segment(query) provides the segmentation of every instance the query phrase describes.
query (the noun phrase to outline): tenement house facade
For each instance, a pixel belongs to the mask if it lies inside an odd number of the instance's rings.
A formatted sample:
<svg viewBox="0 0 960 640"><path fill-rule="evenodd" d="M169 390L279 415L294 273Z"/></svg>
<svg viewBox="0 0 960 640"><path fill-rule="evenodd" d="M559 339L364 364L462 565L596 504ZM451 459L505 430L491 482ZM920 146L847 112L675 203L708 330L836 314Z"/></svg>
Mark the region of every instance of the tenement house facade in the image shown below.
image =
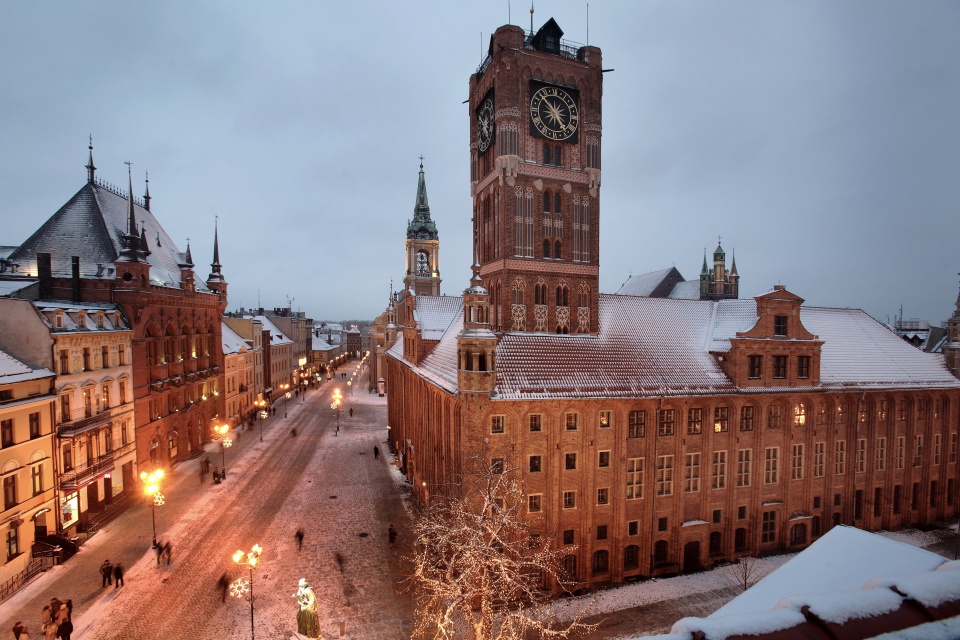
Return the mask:
<svg viewBox="0 0 960 640"><path fill-rule="evenodd" d="M70 536L85 526L109 505L135 490L136 449L131 356L131 329L119 308L115 304L65 301L32 301L6 298L0 301L0 345L24 363L56 371L57 435L54 447L58 490L59 533Z"/></svg>
<svg viewBox="0 0 960 640"><path fill-rule="evenodd" d="M398 339L385 358L391 440L418 500L428 500L457 479L471 457L482 456L492 470L515 473L524 484L530 526L555 548L567 549L563 569L581 588L691 570L740 557L802 548L840 522L875 531L927 523L957 515L958 440L960 381L941 355L919 352L862 311L805 306L800 297L779 285L749 300L731 294L668 298L598 293L601 63L599 48L569 46L552 19L536 35L505 25L492 36L489 57L470 80L471 155L473 166L475 274L462 297L407 296Z"/></svg>
<svg viewBox="0 0 960 640"><path fill-rule="evenodd" d="M130 176L126 193L96 177L91 146L85 185L29 238L4 259L2 280L32 282L10 296L43 301L66 300L117 305L132 330L131 344L132 388L136 435L137 474L143 467L168 466L189 458L210 440L212 423L224 414L221 339L221 318L227 302L227 284L221 271L216 225L214 229L212 269L205 282L196 274L189 244L182 253L153 215L148 188L141 200L133 196Z"/></svg>

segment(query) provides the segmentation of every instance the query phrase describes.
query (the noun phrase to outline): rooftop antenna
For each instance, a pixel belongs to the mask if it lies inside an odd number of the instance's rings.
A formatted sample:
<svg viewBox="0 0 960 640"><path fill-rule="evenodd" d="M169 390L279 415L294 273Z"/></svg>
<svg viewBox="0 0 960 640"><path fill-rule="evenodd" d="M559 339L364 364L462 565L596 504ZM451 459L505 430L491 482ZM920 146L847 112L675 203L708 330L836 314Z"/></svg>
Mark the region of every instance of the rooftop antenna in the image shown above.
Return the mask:
<svg viewBox="0 0 960 640"><path fill-rule="evenodd" d="M586 3L586 45L589 46L589 3Z"/></svg>
<svg viewBox="0 0 960 640"><path fill-rule="evenodd" d="M534 5L533 0L531 0L530 17L530 30L531 38L533 35L533 25Z"/></svg>
<svg viewBox="0 0 960 640"><path fill-rule="evenodd" d="M260 297L260 291L258 288L257 295L257 299L258 303L257 305L258 309L262 307Z"/></svg>
<svg viewBox="0 0 960 640"><path fill-rule="evenodd" d="M508 0L508 24L510 24L512 23L511 16L511 7L510 0Z"/></svg>

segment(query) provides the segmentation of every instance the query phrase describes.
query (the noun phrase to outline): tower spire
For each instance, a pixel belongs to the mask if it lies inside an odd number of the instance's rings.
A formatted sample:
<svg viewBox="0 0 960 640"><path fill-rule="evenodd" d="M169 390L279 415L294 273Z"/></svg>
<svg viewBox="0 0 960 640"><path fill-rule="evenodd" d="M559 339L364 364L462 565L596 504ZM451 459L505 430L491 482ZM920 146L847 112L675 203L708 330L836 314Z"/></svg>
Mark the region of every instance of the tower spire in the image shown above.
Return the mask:
<svg viewBox="0 0 960 640"><path fill-rule="evenodd" d="M213 262L211 266L213 270L213 273L220 274L221 270L221 265L219 261L218 232L218 220L219 219L215 218L215 237L214 241Z"/></svg>
<svg viewBox="0 0 960 640"><path fill-rule="evenodd" d="M129 160L124 163L128 165L128 231L131 236L137 236L137 227L135 215L135 207L132 192L132 164Z"/></svg>
<svg viewBox="0 0 960 640"><path fill-rule="evenodd" d="M206 283L208 288L215 293L219 293L226 294L226 282L221 272L221 266L219 258L218 229L218 217L215 217L215 231L214 242L213 261L211 264L211 272L208 276Z"/></svg>
<svg viewBox="0 0 960 640"><path fill-rule="evenodd" d="M92 154L92 133L89 136L89 146L88 144L89 155L88 164L86 165L87 173L87 177L88 183L93 184L95 179L95 172L96 168L94 165Z"/></svg>
<svg viewBox="0 0 960 640"><path fill-rule="evenodd" d="M151 197L149 191L149 176L148 171L145 174L145 183L144 206L145 210L150 211L150 201Z"/></svg>
<svg viewBox="0 0 960 640"><path fill-rule="evenodd" d="M128 172L128 217L126 233L123 235L124 247L119 253L119 260L126 262L139 262L146 257L143 250L145 244L137 227L134 202L132 192L132 173L131 169L132 163L127 160Z"/></svg>

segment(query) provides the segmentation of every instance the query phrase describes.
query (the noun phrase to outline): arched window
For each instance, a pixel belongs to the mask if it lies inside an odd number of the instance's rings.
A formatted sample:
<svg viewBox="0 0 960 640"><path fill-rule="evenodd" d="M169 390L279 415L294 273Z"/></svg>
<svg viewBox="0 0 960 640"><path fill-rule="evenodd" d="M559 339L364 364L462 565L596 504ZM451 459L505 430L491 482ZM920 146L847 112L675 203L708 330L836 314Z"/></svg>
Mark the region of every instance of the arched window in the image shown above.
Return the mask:
<svg viewBox="0 0 960 640"><path fill-rule="evenodd" d="M811 524L811 533L812 537L817 537L820 535L821 521L820 516L813 516Z"/></svg>
<svg viewBox="0 0 960 640"><path fill-rule="evenodd" d="M639 545L628 545L624 551L624 570L627 571L634 570L639 568Z"/></svg>
<svg viewBox="0 0 960 640"><path fill-rule="evenodd" d="M743 552L747 551L747 532L745 528L738 528L735 532L735 551L739 552Z"/></svg>
<svg viewBox="0 0 960 640"><path fill-rule="evenodd" d="M589 289L586 284L581 284L578 290L578 307L585 307L589 306Z"/></svg>
<svg viewBox="0 0 960 640"><path fill-rule="evenodd" d="M553 164L557 166L562 166L561 149L561 145L556 145L554 149L554 160Z"/></svg>
<svg viewBox="0 0 960 640"><path fill-rule="evenodd" d="M571 581L577 581L577 560L576 555L570 554L563 557L562 567L562 571L565 579Z"/></svg>
<svg viewBox="0 0 960 640"><path fill-rule="evenodd" d="M562 246L561 242L558 238L554 243L554 259L560 260L562 256L561 250Z"/></svg>
<svg viewBox="0 0 960 640"><path fill-rule="evenodd" d="M711 556L722 555L722 534L718 531L710 532L709 545L709 552Z"/></svg>
<svg viewBox="0 0 960 640"><path fill-rule="evenodd" d="M556 290L556 305L564 307L569 306L568 301L568 290L566 284L559 284Z"/></svg>
<svg viewBox="0 0 960 640"><path fill-rule="evenodd" d="M547 304L546 299L546 284L539 282L535 285L535 305L543 305Z"/></svg>
<svg viewBox="0 0 960 640"><path fill-rule="evenodd" d="M554 197L554 207L553 211L558 214L560 214L562 210L562 201L560 192L557 192Z"/></svg>
<svg viewBox="0 0 960 640"><path fill-rule="evenodd" d="M523 280L517 277L514 282L512 289L513 299L512 301L514 305L521 305L525 304L524 299L525 288Z"/></svg>
<svg viewBox="0 0 960 640"><path fill-rule="evenodd" d="M593 574L596 575L606 573L609 571L609 553L605 550L596 550L593 555Z"/></svg>
<svg viewBox="0 0 960 640"><path fill-rule="evenodd" d="M543 244L543 258L548 259L551 257L550 254L551 243L549 239L544 239Z"/></svg>
<svg viewBox="0 0 960 640"><path fill-rule="evenodd" d="M669 548L667 540L658 540L654 546L654 564L659 565L666 564L669 560L669 556L668 554Z"/></svg>

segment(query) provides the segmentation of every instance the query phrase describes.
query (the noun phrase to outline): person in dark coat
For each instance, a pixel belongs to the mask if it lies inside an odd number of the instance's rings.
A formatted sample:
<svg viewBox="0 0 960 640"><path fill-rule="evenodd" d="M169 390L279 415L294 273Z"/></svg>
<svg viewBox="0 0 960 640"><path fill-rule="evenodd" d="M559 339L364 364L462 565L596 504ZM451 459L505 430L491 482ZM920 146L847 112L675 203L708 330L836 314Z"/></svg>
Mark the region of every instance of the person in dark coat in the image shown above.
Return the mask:
<svg viewBox="0 0 960 640"><path fill-rule="evenodd" d="M163 552L166 557L166 563L168 566L171 562L172 556L172 546L169 541L164 544Z"/></svg>
<svg viewBox="0 0 960 640"><path fill-rule="evenodd" d="M396 542L397 536L397 532L391 523L388 529L388 540L390 548L394 548Z"/></svg>
<svg viewBox="0 0 960 640"><path fill-rule="evenodd" d="M55 623L57 626L57 636L62 640L69 640L73 631L73 626L66 603L61 604L59 612L56 616Z"/></svg>
<svg viewBox="0 0 960 640"><path fill-rule="evenodd" d="M102 588L112 584L112 580L113 568L108 559L105 559L103 563L100 568L100 572L102 577ZM56 615L57 611L52 614Z"/></svg>
<svg viewBox="0 0 960 640"><path fill-rule="evenodd" d="M374 446L373 451L374 451L375 459L378 459L379 455L379 450L378 446Z"/></svg>
<svg viewBox="0 0 960 640"><path fill-rule="evenodd" d="M228 589L229 585L229 581L225 572L220 577L218 581L218 586L222 592L222 601L225 602Z"/></svg>
<svg viewBox="0 0 960 640"><path fill-rule="evenodd" d="M115 589L117 589L124 584L123 573L123 569L122 564L118 563L114 565L113 570L115 585Z"/></svg>
<svg viewBox="0 0 960 640"><path fill-rule="evenodd" d="M157 565L159 566L164 549L165 546L163 542L158 542L156 548Z"/></svg>
<svg viewBox="0 0 960 640"><path fill-rule="evenodd" d="M17 621L12 628L15 640L20 640L21 636L24 638L29 639L29 635L27 627L22 625L21 621Z"/></svg>

